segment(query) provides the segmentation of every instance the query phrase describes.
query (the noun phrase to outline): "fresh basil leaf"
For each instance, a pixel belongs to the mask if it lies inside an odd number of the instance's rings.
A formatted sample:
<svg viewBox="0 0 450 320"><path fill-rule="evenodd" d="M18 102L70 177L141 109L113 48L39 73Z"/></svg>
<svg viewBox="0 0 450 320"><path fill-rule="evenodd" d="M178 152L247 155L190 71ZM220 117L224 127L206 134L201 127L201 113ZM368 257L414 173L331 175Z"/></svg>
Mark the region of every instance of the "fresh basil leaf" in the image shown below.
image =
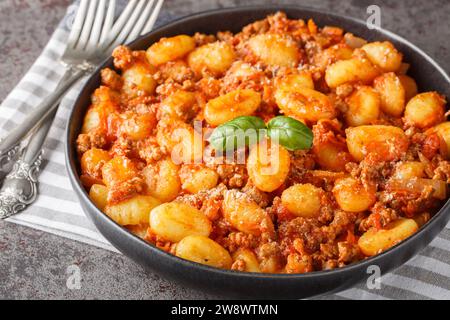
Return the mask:
<svg viewBox="0 0 450 320"><path fill-rule="evenodd" d="M216 128L208 139L211 145L217 150L234 150L248 145L252 142L258 142L262 134L263 129L265 132L266 126L264 122L261 118L253 116L242 116L223 124Z"/></svg>
<svg viewBox="0 0 450 320"><path fill-rule="evenodd" d="M276 140L283 146L290 151L310 149L312 147L313 139L313 134L311 130L305 125L299 121L289 117L283 116L279 116L272 119L268 124L268 135L272 140Z"/></svg>

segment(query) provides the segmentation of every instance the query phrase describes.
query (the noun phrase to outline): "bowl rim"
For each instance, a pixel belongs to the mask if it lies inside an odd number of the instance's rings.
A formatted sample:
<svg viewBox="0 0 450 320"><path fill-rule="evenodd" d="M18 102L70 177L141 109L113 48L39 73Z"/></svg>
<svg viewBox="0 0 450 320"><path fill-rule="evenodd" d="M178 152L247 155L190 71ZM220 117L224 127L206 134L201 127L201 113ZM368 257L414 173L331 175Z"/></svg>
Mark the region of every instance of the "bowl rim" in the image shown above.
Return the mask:
<svg viewBox="0 0 450 320"><path fill-rule="evenodd" d="M87 205L90 210L83 210L88 217L93 213L110 228L128 238L138 242L142 246L149 250L152 255L171 260L177 264L207 272L229 277L240 278L250 278L264 280L298 280L340 275L346 275L354 271L374 265L379 265L378 261L386 259L410 244L416 241L425 234L429 233L431 228L440 222L447 223L445 214L450 215L450 197L433 217L414 234L384 252L346 266L328 270L323 270L300 274L278 274L243 272L220 269L183 259L162 250L140 238L115 222L95 206L82 184L72 158L77 156L70 138L70 125L75 114L75 107L81 103L82 95L87 87L105 66L111 63L113 58L109 57L102 62L84 84L71 108L64 137L65 143L65 162L67 171L73 187L78 195L79 200ZM356 24L365 25L363 20L329 12L325 10L311 7L291 4L281 5L248 5L207 10L187 15L171 20L148 33L127 44L132 47L153 34L183 23L196 19L222 13L233 13L252 10L261 10L274 12L288 10L295 10L324 15L333 18L346 20ZM384 28L377 28L376 31L403 44L422 56L446 81L450 86L450 77L438 63L420 48L404 38ZM417 255L419 251L412 253L411 258ZM392 268L385 271L381 270L382 274L389 272ZM123 255L127 253L117 248Z"/></svg>

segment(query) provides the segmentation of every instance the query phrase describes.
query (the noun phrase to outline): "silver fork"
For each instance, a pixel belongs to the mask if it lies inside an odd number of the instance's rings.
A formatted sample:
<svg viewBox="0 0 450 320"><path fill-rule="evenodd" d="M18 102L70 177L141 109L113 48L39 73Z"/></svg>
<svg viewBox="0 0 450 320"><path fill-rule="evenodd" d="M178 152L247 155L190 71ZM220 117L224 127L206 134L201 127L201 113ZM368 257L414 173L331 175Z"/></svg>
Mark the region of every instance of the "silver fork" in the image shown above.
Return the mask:
<svg viewBox="0 0 450 320"><path fill-rule="evenodd" d="M164 0L130 0L119 18L114 22L116 0L81 0L80 4L68 41L67 47L60 62L66 67L66 71L56 90L28 115L22 124L10 132L0 143L0 180L2 171L5 174L8 167L19 152L19 147L23 139L34 133L25 149L20 152L20 157L13 169L7 176L0 193L0 218L5 218L21 211L27 206L33 202L36 196L36 174L39 170L40 158L29 150L40 150L46 137L50 125L44 122L51 122L61 100L64 94L82 77L92 73L101 62L110 55L115 47L123 43L129 42L152 29L160 11ZM21 174L16 174L19 169Z"/></svg>

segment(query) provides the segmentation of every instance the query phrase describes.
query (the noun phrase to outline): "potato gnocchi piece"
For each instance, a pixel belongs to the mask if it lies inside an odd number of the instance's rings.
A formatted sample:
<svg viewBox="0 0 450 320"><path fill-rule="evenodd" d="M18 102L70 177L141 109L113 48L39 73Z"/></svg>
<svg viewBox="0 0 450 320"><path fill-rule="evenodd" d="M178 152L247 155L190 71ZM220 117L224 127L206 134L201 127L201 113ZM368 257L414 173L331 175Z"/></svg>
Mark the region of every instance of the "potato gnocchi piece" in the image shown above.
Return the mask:
<svg viewBox="0 0 450 320"><path fill-rule="evenodd" d="M347 100L348 109L345 115L346 121L349 126L358 126L370 124L379 118L380 110L381 100L379 94L372 88L367 86L362 86L355 91Z"/></svg>
<svg viewBox="0 0 450 320"><path fill-rule="evenodd" d="M131 225L148 224L149 222L149 215L152 209L160 205L160 201L153 197L149 196L141 195L137 195L137 196L114 205L107 205L105 208L105 213L112 219L117 223L123 226Z"/></svg>
<svg viewBox="0 0 450 320"><path fill-rule="evenodd" d="M317 217L320 212L321 206L321 199L324 192L321 188L316 187L311 184L296 184L283 191L281 198L283 206L287 208L290 212L297 216L307 218L312 218Z"/></svg>
<svg viewBox="0 0 450 320"><path fill-rule="evenodd" d="M201 167L191 166L183 166L180 173L181 183L182 181L182 189L187 191L192 194L195 194L201 191L209 190L217 186L219 179L218 173L214 170L207 167Z"/></svg>
<svg viewBox="0 0 450 320"><path fill-rule="evenodd" d="M348 149L353 158L358 161L362 161L368 154L372 154L377 155L382 161L391 161L400 158L408 150L409 144L409 140L402 129L393 126L377 125L367 125L347 129L346 132Z"/></svg>
<svg viewBox="0 0 450 320"><path fill-rule="evenodd" d="M142 114L138 114L131 112L125 114L123 121L121 121L119 129L119 133L134 141L142 140L148 138L156 127L157 121L155 116L153 112L149 112Z"/></svg>
<svg viewBox="0 0 450 320"><path fill-rule="evenodd" d="M283 89L283 88L276 90L275 97L275 101L282 112L295 118L309 121L316 122L322 119L333 119L336 115L336 111L329 97L322 93L321 92L306 88L296 89L291 87L287 89Z"/></svg>
<svg viewBox="0 0 450 320"><path fill-rule="evenodd" d="M375 203L376 199L375 191L367 189L361 182L353 178L352 177L337 180L333 189L333 193L340 208L345 211L352 212L362 212L367 210Z"/></svg>
<svg viewBox="0 0 450 320"><path fill-rule="evenodd" d="M115 114L118 109L118 102L120 98L120 94L108 87L102 86L96 90L92 96L92 106L88 110L85 116L82 127L81 132L85 134L93 131L97 129L107 129L107 119L110 114Z"/></svg>
<svg viewBox="0 0 450 320"><path fill-rule="evenodd" d="M149 67L141 63L141 64L136 63L131 67L125 70L122 75L124 82L122 90L130 97L136 97L143 93L147 95L152 95L155 91L157 84L156 80L153 78L152 69Z"/></svg>
<svg viewBox="0 0 450 320"><path fill-rule="evenodd" d="M405 118L408 123L422 129L428 128L435 125L439 124L445 120L445 105L446 101L442 96L435 92L425 92L427 93L422 93L416 96L410 100L406 107L405 114Z"/></svg>
<svg viewBox="0 0 450 320"><path fill-rule="evenodd" d="M379 93L381 99L381 103L380 107L383 112L391 116L400 117L405 109L406 97L406 93L404 89L400 80L396 74L392 73L386 73L378 77L374 81L374 86L375 90Z"/></svg>
<svg viewBox="0 0 450 320"><path fill-rule="evenodd" d="M86 134L100 127L102 123L102 121L100 113L98 109L96 108L90 108L87 112L84 118L82 127L81 132L82 134Z"/></svg>
<svg viewBox="0 0 450 320"><path fill-rule="evenodd" d="M201 163L203 157L203 153L205 145L205 141L202 137L202 133L196 132L192 126L178 119L168 118L163 118L158 123L156 136L158 144L169 152L174 163L178 165L183 164Z"/></svg>
<svg viewBox="0 0 450 320"><path fill-rule="evenodd" d="M142 175L144 176L145 180L147 186L148 194L158 199L163 202L167 202L171 201L177 197L181 188L181 183L178 174L179 169L177 165L175 165L171 159L164 159L154 164L150 164L142 170Z"/></svg>
<svg viewBox="0 0 450 320"><path fill-rule="evenodd" d="M404 162L398 163L392 176L393 179L407 180L417 178L424 178L425 176L426 166L424 163L417 161L406 161Z"/></svg>
<svg viewBox="0 0 450 320"><path fill-rule="evenodd" d="M247 161L247 170L250 178L256 187L260 190L267 192L271 192L277 189L283 184L286 179L290 169L290 156L288 151L283 147L267 140L264 140L251 148Z"/></svg>
<svg viewBox="0 0 450 320"><path fill-rule="evenodd" d="M89 195L90 198L98 208L103 212L107 205L107 199L109 190L106 186L97 184L95 184L90 188Z"/></svg>
<svg viewBox="0 0 450 320"><path fill-rule="evenodd" d="M213 126L218 126L235 118L241 116L248 116L253 114L258 108L261 102L261 95L256 91L249 89L239 89L218 97L209 101L205 106L204 115L206 121Z"/></svg>
<svg viewBox="0 0 450 320"><path fill-rule="evenodd" d="M103 181L106 186L110 187L114 185L119 184L126 181L131 179L139 175L139 172L134 162L128 158L120 156L116 156L108 162L103 166L102 171Z"/></svg>
<svg viewBox="0 0 450 320"><path fill-rule="evenodd" d="M185 35L180 35L172 37L160 39L157 43L153 44L147 51L147 58L150 63L155 66L158 66L168 62L176 60L185 56L190 52L194 50L196 45L195 41L192 37Z"/></svg>
<svg viewBox="0 0 450 320"><path fill-rule="evenodd" d="M178 242L189 236L201 236L208 237L212 230L212 226L210 220L199 210L187 204L174 202L162 204L151 210L149 221L150 227L153 233L166 240L172 242Z"/></svg>
<svg viewBox="0 0 450 320"><path fill-rule="evenodd" d="M331 140L320 144L313 147L313 152L316 158L317 163L324 169L337 172L341 172L345 171L345 165L353 160L347 149L345 142L341 142L337 140Z"/></svg>
<svg viewBox="0 0 450 320"><path fill-rule="evenodd" d="M250 250L246 248L240 248L234 253L232 257L234 262L238 261L242 261L244 264L244 270L239 270L242 271L249 272L260 273L261 271L256 255Z"/></svg>
<svg viewBox="0 0 450 320"><path fill-rule="evenodd" d="M414 234L418 229L417 223L412 219L399 219L389 224L383 229L379 230L372 228L362 235L358 241L358 245L362 252L367 256L373 256L387 250L388 249Z"/></svg>
<svg viewBox="0 0 450 320"><path fill-rule="evenodd" d="M431 129L430 130L430 131L435 132L437 132L440 137L442 138L445 143L445 145L447 153L447 158L450 158L450 122L447 121L440 124Z"/></svg>
<svg viewBox="0 0 450 320"><path fill-rule="evenodd" d="M395 72L399 70L401 66L403 58L403 54L399 53L391 42L386 41L384 42L372 42L365 45L361 48L367 55L370 61L374 64L378 66L385 72Z"/></svg>
<svg viewBox="0 0 450 320"><path fill-rule="evenodd" d="M418 94L418 89L416 81L412 78L406 75L398 75L398 77L405 91L405 94L406 102L410 101L412 98Z"/></svg>
<svg viewBox="0 0 450 320"><path fill-rule="evenodd" d="M302 72L300 73L291 74L283 76L277 79L275 85L280 90L289 90L293 91L296 90L300 90L303 88L314 90L314 82L312 76L310 72Z"/></svg>
<svg viewBox="0 0 450 320"><path fill-rule="evenodd" d="M92 176L90 177L101 179L102 177L102 169L105 163L110 162L111 158L108 151L102 150L103 149L92 148L83 154L81 158L81 170L82 174Z"/></svg>
<svg viewBox="0 0 450 320"><path fill-rule="evenodd" d="M273 223L268 214L255 202L245 194L236 190L229 190L225 192L224 199L222 206L224 217L233 227L242 232L254 235L259 236L263 233L267 233L274 236L274 228Z"/></svg>
<svg viewBox="0 0 450 320"><path fill-rule="evenodd" d="M251 51L255 56L265 64L271 66L294 67L299 63L301 54L297 45L292 39L275 34L260 34L262 35L257 35L249 39L248 44Z"/></svg>
<svg viewBox="0 0 450 320"><path fill-rule="evenodd" d="M325 79L327 84L330 88L336 88L341 85L348 83L360 82L364 84L368 84L372 82L380 73L379 69L372 64L367 58L355 57L347 60L340 60L331 65L327 67L325 75Z"/></svg>
<svg viewBox="0 0 450 320"><path fill-rule="evenodd" d="M196 73L201 75L206 71L213 75L218 76L224 74L230 67L234 61L235 57L234 49L228 44L224 42L214 42L202 46L196 49L188 55L188 63L191 69Z"/></svg>
<svg viewBox="0 0 450 320"><path fill-rule="evenodd" d="M159 110L160 114L164 117L168 117L174 119L178 119L186 122L191 119L194 114L195 116L195 111L194 107L197 103L197 101L195 93L183 90L178 90L163 100L160 105Z"/></svg>
<svg viewBox="0 0 450 320"><path fill-rule="evenodd" d="M352 48L345 44L338 44L330 47L318 53L314 57L314 64L322 70L324 70L331 64L337 61L342 60L347 60L352 58L353 52Z"/></svg>
<svg viewBox="0 0 450 320"><path fill-rule="evenodd" d="M213 267L224 269L230 269L232 264L232 259L228 251L216 242L207 237L199 235L194 235L186 237L177 244L176 249L176 256L188 260Z"/></svg>

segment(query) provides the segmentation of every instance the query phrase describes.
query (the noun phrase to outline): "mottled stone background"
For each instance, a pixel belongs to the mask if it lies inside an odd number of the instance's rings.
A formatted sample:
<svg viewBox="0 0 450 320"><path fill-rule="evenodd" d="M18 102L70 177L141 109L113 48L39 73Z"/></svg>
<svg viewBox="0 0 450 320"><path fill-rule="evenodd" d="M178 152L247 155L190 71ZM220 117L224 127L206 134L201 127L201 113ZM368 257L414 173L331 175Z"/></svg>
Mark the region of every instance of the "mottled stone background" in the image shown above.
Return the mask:
<svg viewBox="0 0 450 320"><path fill-rule="evenodd" d="M6 223L0 221L0 298L27 299L205 299L214 297L169 282L155 275L144 272L140 267L123 256L38 231ZM362 19L366 19L366 7L371 4L378 4L382 10L382 26L408 39L423 49L439 62L446 71L450 69L449 41L450 37L450 0L393 0L387 1L365 0L338 0L263 1L214 0L165 0L161 22L180 16L208 9L241 5L268 3L288 3L319 8ZM0 0L0 102L4 99L38 56L64 13L71 0ZM82 288L78 290L69 290L66 285L66 268L73 264L78 265L82 273Z"/></svg>

